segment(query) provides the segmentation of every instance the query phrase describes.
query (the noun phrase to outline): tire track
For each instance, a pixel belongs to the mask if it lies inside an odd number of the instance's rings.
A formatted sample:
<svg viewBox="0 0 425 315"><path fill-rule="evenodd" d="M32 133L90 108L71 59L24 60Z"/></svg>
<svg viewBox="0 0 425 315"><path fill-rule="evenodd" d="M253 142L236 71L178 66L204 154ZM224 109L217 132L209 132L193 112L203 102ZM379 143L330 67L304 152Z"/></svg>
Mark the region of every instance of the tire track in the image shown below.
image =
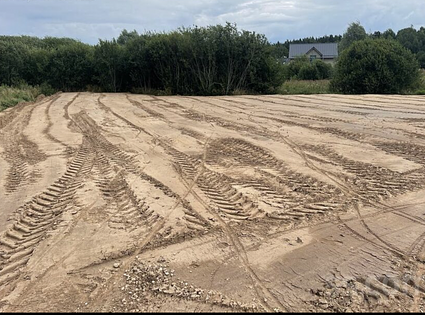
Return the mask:
<svg viewBox="0 0 425 315"><path fill-rule="evenodd" d="M84 141L75 157L68 166L64 174L58 180L39 195L34 196L32 200L25 204L17 210L16 218L6 231L0 237L0 285L4 285L13 280L17 279L30 258L37 245L46 237L46 233L53 227L60 218L61 214L68 209L73 200L76 190L82 186L82 176L86 175L90 170L93 157L90 157L87 141Z"/></svg>
<svg viewBox="0 0 425 315"><path fill-rule="evenodd" d="M48 103L46 107L45 112L48 124L47 125L42 132L48 139L65 147L66 148L69 146L52 135L50 130L53 125L51 118L49 113L51 105L57 100L57 98ZM64 106L64 110L65 112L64 117L69 120L68 111L69 106L79 97L80 93L78 93Z"/></svg>
<svg viewBox="0 0 425 315"><path fill-rule="evenodd" d="M359 220L364 228L377 239L380 243L384 244L385 248L390 251L397 256L405 260L408 255L409 254L396 247L392 244L386 241L371 229L365 221L364 218L360 212L358 205L358 203L354 203L354 208L356 211ZM375 245L379 245L378 244L363 236L351 228L338 216L338 221L342 224L353 233L358 236L367 241ZM376 205L367 198L365 198L360 194L356 192L351 188L349 192L351 195L355 195L366 202L371 204ZM296 151L302 158L308 162L307 158L301 149L297 145L300 151ZM376 201L380 206L388 207L380 202ZM296 146L295 144L292 144L292 147ZM383 213L381 211L379 214ZM362 163L358 162L354 162L357 163Z"/></svg>
<svg viewBox="0 0 425 315"><path fill-rule="evenodd" d="M6 144L5 148L4 157L10 166L6 178L5 187L6 193L12 193L22 186L36 182L37 179L41 177L40 173L34 166L47 159L47 155L40 151L39 152L38 146L27 138L22 132L28 125L34 111L37 107L46 103L47 102L34 103L36 104L27 105L29 108L24 108L14 117L12 127L0 133L0 138L1 142ZM57 99L58 95L51 98L50 103Z"/></svg>

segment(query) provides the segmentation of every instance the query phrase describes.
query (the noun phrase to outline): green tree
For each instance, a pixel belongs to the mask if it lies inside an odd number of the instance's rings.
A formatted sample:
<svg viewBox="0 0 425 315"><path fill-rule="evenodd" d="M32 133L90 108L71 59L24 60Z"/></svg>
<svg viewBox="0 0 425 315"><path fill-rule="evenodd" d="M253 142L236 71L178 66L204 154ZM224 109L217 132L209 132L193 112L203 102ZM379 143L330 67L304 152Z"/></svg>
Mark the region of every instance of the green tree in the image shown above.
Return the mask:
<svg viewBox="0 0 425 315"><path fill-rule="evenodd" d="M117 43L121 45L124 45L133 39L134 39L140 36L139 35L137 31L135 30L128 32L125 28L121 33L117 39Z"/></svg>
<svg viewBox="0 0 425 315"><path fill-rule="evenodd" d="M27 57L25 61L26 66L23 72L23 78L28 84L33 85L39 85L44 83L49 80L48 67L49 61L51 58L51 51L43 48L33 47L28 50Z"/></svg>
<svg viewBox="0 0 425 315"><path fill-rule="evenodd" d="M351 94L377 93L381 94L394 93L400 93L410 88L417 82L419 74L418 65L414 55L410 51L403 47L397 42L392 40L380 39L375 40L367 39L354 43L340 55L331 84L333 90L340 92Z"/></svg>
<svg viewBox="0 0 425 315"><path fill-rule="evenodd" d="M97 79L103 90L114 92L120 91L122 85L124 80L125 67L124 58L124 48L114 39L110 41L106 40L99 40L99 44L95 46L94 57L94 63Z"/></svg>
<svg viewBox="0 0 425 315"><path fill-rule="evenodd" d="M148 90L152 88L154 84L151 59L149 52L148 45L148 40L147 36L138 36L126 42L126 46L125 57L128 63L128 73L130 81L129 89L137 89Z"/></svg>
<svg viewBox="0 0 425 315"><path fill-rule="evenodd" d="M341 41L339 45L339 51L341 52L348 48L350 45L356 41L362 40L367 38L367 34L363 26L361 26L360 22L354 22L349 25L349 26L346 31L343 35Z"/></svg>
<svg viewBox="0 0 425 315"><path fill-rule="evenodd" d="M15 43L9 42L0 42L0 85L3 84L11 85L19 83L23 80L23 72L25 68L25 61L27 58L27 54L28 50L26 46L19 42Z"/></svg>
<svg viewBox="0 0 425 315"><path fill-rule="evenodd" d="M386 30L382 35L383 38L388 39L395 39L396 37L396 33L395 35L394 31L390 28Z"/></svg>
<svg viewBox="0 0 425 315"><path fill-rule="evenodd" d="M420 43L418 35L416 31L413 27L408 27L410 28L405 28L398 31L396 38L397 41L402 45L414 53L417 53L421 48L421 43Z"/></svg>
<svg viewBox="0 0 425 315"><path fill-rule="evenodd" d="M425 51L419 51L416 55L416 57L418 61L421 68L425 68Z"/></svg>
<svg viewBox="0 0 425 315"><path fill-rule="evenodd" d="M283 63L288 58L289 54L289 50L287 46L286 45L279 42L275 43L276 44L271 45L271 55L278 60Z"/></svg>
<svg viewBox="0 0 425 315"><path fill-rule="evenodd" d="M93 75L93 49L91 46L78 42L73 42L59 47L51 51L49 58L49 62L47 66L47 76L45 79L52 87L64 91L73 91L84 90L89 83L90 85Z"/></svg>

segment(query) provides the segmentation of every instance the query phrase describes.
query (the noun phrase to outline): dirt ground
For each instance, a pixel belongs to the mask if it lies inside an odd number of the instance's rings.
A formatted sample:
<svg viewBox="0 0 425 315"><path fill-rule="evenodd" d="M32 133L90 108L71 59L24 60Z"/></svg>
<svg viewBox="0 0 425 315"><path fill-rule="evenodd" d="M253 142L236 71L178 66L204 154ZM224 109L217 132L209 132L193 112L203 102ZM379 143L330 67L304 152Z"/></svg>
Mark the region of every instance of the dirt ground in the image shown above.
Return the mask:
<svg viewBox="0 0 425 315"><path fill-rule="evenodd" d="M40 311L123 311L256 312L267 311L425 311L425 97L386 95L348 96L336 95L292 96L170 97L124 94L61 93L32 104L21 105L0 114L0 312Z"/></svg>

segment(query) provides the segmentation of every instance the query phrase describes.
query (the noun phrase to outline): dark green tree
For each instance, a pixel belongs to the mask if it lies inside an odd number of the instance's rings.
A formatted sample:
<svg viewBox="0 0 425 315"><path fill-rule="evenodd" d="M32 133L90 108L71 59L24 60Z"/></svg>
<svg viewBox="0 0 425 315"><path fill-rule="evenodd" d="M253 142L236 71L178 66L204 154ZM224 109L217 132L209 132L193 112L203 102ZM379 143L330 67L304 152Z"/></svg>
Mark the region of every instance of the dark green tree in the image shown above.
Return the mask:
<svg viewBox="0 0 425 315"><path fill-rule="evenodd" d="M63 45L51 51L49 57L49 61L45 75L49 75L44 79L54 88L64 91L73 91L84 90L91 82L93 75L94 68L93 65L93 52L94 54L93 47L79 42L74 42L69 44Z"/></svg>
<svg viewBox="0 0 425 315"><path fill-rule="evenodd" d="M349 26L346 31L343 35L341 41L339 45L339 51L341 52L348 48L351 44L357 41L362 40L367 38L367 34L363 26L361 26L360 22L354 22L349 25Z"/></svg>
<svg viewBox="0 0 425 315"><path fill-rule="evenodd" d="M12 43L14 42L0 42L0 84L12 85L20 83L23 79L25 66L25 61L27 57L28 50L26 46L20 42Z"/></svg>
<svg viewBox="0 0 425 315"><path fill-rule="evenodd" d="M418 53L421 48L422 44L419 40L419 38L418 34L414 28L412 27L408 27L410 28L405 28L398 31L396 38L397 41L402 45L414 53Z"/></svg>
<svg viewBox="0 0 425 315"><path fill-rule="evenodd" d="M396 37L396 35L392 29L390 28L391 29L387 29L382 35L383 38L388 39L395 39Z"/></svg>
<svg viewBox="0 0 425 315"><path fill-rule="evenodd" d="M124 80L125 70L124 53L125 51L123 46L119 45L115 39L110 41L106 40L99 40L99 44L95 46L94 55L94 65L97 79L100 85L105 91L114 92L120 91Z"/></svg>
<svg viewBox="0 0 425 315"><path fill-rule="evenodd" d="M128 32L125 28L121 33L117 39L117 43L121 45L125 45L126 44L133 39L134 39L140 36L136 30L134 30L130 32Z"/></svg>
<svg viewBox="0 0 425 315"><path fill-rule="evenodd" d="M366 39L354 43L340 55L331 84L332 88L336 91L351 94L355 94L374 93L378 94L399 93L406 91L414 85L417 81L419 73L419 67L414 55L408 50L395 41L391 40L381 39L374 40L370 39Z"/></svg>

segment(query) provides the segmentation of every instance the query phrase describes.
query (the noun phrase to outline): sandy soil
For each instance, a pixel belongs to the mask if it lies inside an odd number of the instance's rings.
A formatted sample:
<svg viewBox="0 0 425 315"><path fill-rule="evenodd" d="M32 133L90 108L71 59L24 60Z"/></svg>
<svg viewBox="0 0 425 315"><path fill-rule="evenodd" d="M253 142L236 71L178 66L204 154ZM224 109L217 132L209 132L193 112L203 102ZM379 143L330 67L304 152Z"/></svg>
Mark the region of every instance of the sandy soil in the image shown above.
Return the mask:
<svg viewBox="0 0 425 315"><path fill-rule="evenodd" d="M155 311L224 312L285 311L425 311L425 96L344 96L340 95L197 97L162 97L122 94L61 93L32 104L21 105L0 114L0 311Z"/></svg>

